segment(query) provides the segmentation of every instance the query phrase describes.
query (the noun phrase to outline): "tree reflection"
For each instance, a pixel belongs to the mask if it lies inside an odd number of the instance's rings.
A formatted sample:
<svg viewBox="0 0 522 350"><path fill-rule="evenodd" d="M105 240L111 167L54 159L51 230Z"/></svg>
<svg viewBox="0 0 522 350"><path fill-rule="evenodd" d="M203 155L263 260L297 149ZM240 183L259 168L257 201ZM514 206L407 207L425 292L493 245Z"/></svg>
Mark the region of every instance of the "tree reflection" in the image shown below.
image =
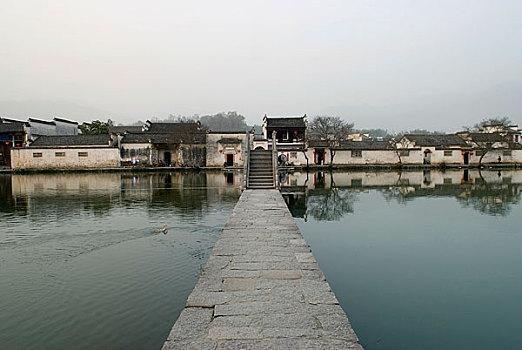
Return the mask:
<svg viewBox="0 0 522 350"><path fill-rule="evenodd" d="M357 193L348 188L335 188L322 189L310 192L307 202L307 214L311 216L316 220L321 221L338 221L346 214L354 212L353 204L357 199Z"/></svg>
<svg viewBox="0 0 522 350"><path fill-rule="evenodd" d="M457 196L457 200L465 207L470 207L484 214L496 216L496 215L505 216L510 212L513 204L520 202L520 185L504 184L489 184L485 182L481 184L476 184L468 190L462 192Z"/></svg>
<svg viewBox="0 0 522 350"><path fill-rule="evenodd" d="M495 171L466 170L426 171L386 172L354 171L327 173L318 172L310 174L299 173L300 178L289 175L289 182L295 185L284 185L281 190L294 217L302 217L306 219L309 215L319 221L338 221L345 215L354 212L354 203L358 200L359 192L373 190L381 193L386 201L395 201L404 205L420 197L440 197L455 198L462 206L472 208L485 215L496 215L505 216L509 214L513 206L520 202L522 185L518 180L520 173L512 170L502 173ZM309 177L314 180L312 184L305 181ZM291 198L288 192L292 193L295 198Z"/></svg>

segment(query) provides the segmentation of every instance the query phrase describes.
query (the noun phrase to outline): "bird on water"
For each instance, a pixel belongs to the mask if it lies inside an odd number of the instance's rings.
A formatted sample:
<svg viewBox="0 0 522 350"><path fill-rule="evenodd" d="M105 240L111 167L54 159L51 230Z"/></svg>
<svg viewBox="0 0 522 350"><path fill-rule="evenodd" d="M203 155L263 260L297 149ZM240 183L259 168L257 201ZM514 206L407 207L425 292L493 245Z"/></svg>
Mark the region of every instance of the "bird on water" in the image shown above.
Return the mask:
<svg viewBox="0 0 522 350"><path fill-rule="evenodd" d="M162 228L158 229L154 229L154 233L159 233L161 232L165 234L168 232L167 229L167 224L164 224Z"/></svg>

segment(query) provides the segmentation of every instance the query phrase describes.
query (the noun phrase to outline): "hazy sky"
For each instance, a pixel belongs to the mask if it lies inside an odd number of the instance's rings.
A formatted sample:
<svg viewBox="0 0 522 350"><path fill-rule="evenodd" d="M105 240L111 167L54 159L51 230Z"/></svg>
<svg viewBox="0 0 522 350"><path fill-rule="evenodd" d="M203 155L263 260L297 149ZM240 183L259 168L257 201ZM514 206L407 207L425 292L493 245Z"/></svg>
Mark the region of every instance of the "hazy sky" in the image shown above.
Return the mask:
<svg viewBox="0 0 522 350"><path fill-rule="evenodd" d="M53 113L74 120L111 117L120 123L174 115L210 114L233 110L245 115L249 123L260 123L263 115L327 114L340 116L360 127L381 127L395 130L417 128L439 129L453 131L487 117L505 116L522 125L522 1L493 0L487 1L456 0L324 1L247 1L146 1L0 0L0 116L50 117Z"/></svg>

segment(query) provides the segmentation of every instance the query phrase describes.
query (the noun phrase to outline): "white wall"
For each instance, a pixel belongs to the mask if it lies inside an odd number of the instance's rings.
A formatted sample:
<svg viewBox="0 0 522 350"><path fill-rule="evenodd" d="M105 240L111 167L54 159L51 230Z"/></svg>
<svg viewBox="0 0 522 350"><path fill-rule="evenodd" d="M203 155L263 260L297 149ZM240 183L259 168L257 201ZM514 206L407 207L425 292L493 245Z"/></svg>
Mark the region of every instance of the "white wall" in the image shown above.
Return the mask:
<svg viewBox="0 0 522 350"><path fill-rule="evenodd" d="M498 157L501 156L501 163L508 164L513 164L515 163L522 164L522 150L516 149L511 150L511 155L504 154L504 150L492 150L486 153L486 154L482 160L482 164L494 163L498 163ZM475 151L473 151L473 155L471 157L471 164L479 164L480 156L477 156Z"/></svg>
<svg viewBox="0 0 522 350"><path fill-rule="evenodd" d="M244 165L246 146L246 132L242 133L209 133L206 137L206 166L217 166L222 167L226 160L226 154L234 154L234 165L240 167ZM230 143L224 144L218 141L228 138L239 139L240 143Z"/></svg>
<svg viewBox="0 0 522 350"><path fill-rule="evenodd" d="M11 167L14 169L68 169L91 168L99 168L120 167L120 154L118 148L110 147L97 148L89 147L82 148L16 148L11 150ZM87 152L87 157L79 157L78 152ZM56 152L64 152L66 156L56 156ZM34 157L41 152L42 157Z"/></svg>
<svg viewBox="0 0 522 350"><path fill-rule="evenodd" d="M334 165L348 165L352 164L357 165L388 164L399 164L399 158L394 150L361 150L362 157L352 157L352 150L336 150L334 158ZM327 159L329 162L329 157Z"/></svg>

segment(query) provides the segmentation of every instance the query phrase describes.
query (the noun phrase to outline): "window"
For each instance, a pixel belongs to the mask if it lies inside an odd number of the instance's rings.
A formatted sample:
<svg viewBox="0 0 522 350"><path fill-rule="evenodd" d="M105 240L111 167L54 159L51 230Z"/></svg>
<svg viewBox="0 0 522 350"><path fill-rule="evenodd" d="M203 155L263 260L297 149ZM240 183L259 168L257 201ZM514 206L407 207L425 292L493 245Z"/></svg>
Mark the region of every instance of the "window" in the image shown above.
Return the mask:
<svg viewBox="0 0 522 350"><path fill-rule="evenodd" d="M55 152L55 157L65 157L65 152Z"/></svg>
<svg viewBox="0 0 522 350"><path fill-rule="evenodd" d="M290 152L290 156L293 158L297 158L297 152Z"/></svg>
<svg viewBox="0 0 522 350"><path fill-rule="evenodd" d="M452 178L444 178L443 181L444 184L452 184Z"/></svg>
<svg viewBox="0 0 522 350"><path fill-rule="evenodd" d="M504 152L503 150L503 155L506 156L511 156L512 154L511 150L505 150Z"/></svg>
<svg viewBox="0 0 522 350"><path fill-rule="evenodd" d="M400 156L409 156L409 150L400 150L398 151L399 155Z"/></svg>
<svg viewBox="0 0 522 350"><path fill-rule="evenodd" d="M78 157L88 157L88 152L78 152Z"/></svg>
<svg viewBox="0 0 522 350"><path fill-rule="evenodd" d="M450 150L446 150L448 151L444 151L444 156L447 157L451 157L453 154L454 153Z"/></svg>
<svg viewBox="0 0 522 350"><path fill-rule="evenodd" d="M483 155L484 154L482 150L476 150L475 153L476 156L479 157Z"/></svg>
<svg viewBox="0 0 522 350"><path fill-rule="evenodd" d="M33 158L40 158L44 155L40 152L37 152L33 153Z"/></svg>
<svg viewBox="0 0 522 350"><path fill-rule="evenodd" d="M362 150L352 150L351 153L351 157L362 157Z"/></svg>
<svg viewBox="0 0 522 350"><path fill-rule="evenodd" d="M362 179L351 179L351 186L354 187L362 187Z"/></svg>

